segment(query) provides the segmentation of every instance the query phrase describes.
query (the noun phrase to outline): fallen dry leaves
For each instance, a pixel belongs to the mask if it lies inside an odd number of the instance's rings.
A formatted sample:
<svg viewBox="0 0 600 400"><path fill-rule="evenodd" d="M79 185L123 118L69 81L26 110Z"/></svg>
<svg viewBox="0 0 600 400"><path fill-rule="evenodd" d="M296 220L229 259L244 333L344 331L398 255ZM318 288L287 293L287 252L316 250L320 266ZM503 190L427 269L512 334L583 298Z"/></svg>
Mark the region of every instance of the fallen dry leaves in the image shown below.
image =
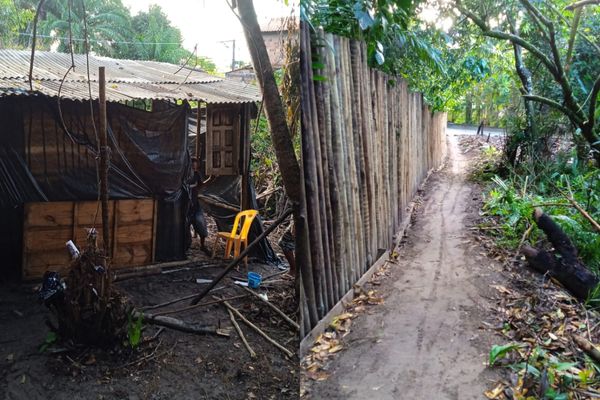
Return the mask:
<svg viewBox="0 0 600 400"><path fill-rule="evenodd" d="M494 364L503 369L505 378L495 384L483 394L489 399L510 400L532 400L539 399L562 400L583 400L600 398L600 365L596 364L573 341L573 335L581 335L593 343L600 343L600 317L597 312L588 309L571 295L557 281L528 270L523 260L516 260L507 252L492 245L488 248L504 262L504 274L509 279L504 285L498 284L489 285L494 290L497 303L491 308L491 321L484 321L483 325L493 330L504 339L497 342L517 344L516 348L505 355ZM487 238L479 238L478 242L487 243Z"/></svg>
<svg viewBox="0 0 600 400"><path fill-rule="evenodd" d="M494 330L508 341L520 345L495 364L505 367L508 374L507 379L496 383L494 387L483 394L490 399L512 399L525 400L543 398L560 400L575 399L590 399L600 397L600 366L596 365L573 341L573 334L584 336L594 343L598 343L600 335L597 329L600 319L596 312L588 310L561 287L543 277L524 270L521 264L518 271L511 270L511 288L500 285L490 285L500 294L499 302L493 311L498 320L496 324L491 324Z"/></svg>
<svg viewBox="0 0 600 400"><path fill-rule="evenodd" d="M303 373L303 381L300 392L302 398L307 394L306 382L305 379L316 381L325 381L329 376L326 363L339 352L344 349L343 338L350 333L353 320L359 315L364 312L371 306L383 304L386 301L378 294L377 290L363 288L365 287L355 286L353 299L350 303L346 305L343 313L334 317L326 331L317 337L309 353L301 361L301 366ZM389 261L385 263L376 271L372 275L366 286L377 286L381 284L381 280L390 275L390 263L394 263L395 256L392 254Z"/></svg>

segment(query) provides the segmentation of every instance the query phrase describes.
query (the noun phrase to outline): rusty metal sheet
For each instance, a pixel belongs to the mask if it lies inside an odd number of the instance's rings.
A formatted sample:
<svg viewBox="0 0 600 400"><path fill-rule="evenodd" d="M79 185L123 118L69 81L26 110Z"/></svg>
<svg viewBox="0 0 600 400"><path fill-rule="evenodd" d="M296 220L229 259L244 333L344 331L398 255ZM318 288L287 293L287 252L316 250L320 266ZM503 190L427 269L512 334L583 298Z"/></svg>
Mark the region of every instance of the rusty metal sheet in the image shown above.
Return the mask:
<svg viewBox="0 0 600 400"><path fill-rule="evenodd" d="M154 61L120 60L94 56L90 56L90 74L92 99L98 97L97 71L99 66L106 66L107 88L107 101L120 101L136 99L183 100L202 101L208 103L245 103L259 101L261 97L259 89L255 86L211 75L202 71L181 68L176 65ZM32 83L34 92L54 97L60 95L64 99L81 100L89 99L89 92L87 80L87 67L85 55L75 55L75 69L68 72L71 62L70 54L50 52L36 52ZM30 53L26 51L14 50L0 50L0 96L35 94L30 92L28 77ZM61 82L66 75L61 88Z"/></svg>

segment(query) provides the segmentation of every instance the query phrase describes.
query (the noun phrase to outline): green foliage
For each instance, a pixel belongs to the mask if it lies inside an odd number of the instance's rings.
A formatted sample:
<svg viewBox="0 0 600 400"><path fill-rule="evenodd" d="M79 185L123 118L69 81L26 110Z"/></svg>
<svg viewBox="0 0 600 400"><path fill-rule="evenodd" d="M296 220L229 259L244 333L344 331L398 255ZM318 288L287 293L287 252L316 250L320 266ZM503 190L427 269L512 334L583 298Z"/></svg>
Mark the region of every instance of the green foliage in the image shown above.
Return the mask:
<svg viewBox="0 0 600 400"><path fill-rule="evenodd" d="M206 72L214 75L218 74L216 65L210 58L202 56L198 56L192 55L190 59L188 54L189 61L186 65L193 68L199 68Z"/></svg>
<svg viewBox="0 0 600 400"><path fill-rule="evenodd" d="M173 26L159 5L151 5L148 9L133 16L120 0L47 0L43 8L38 23L37 49L49 50L54 44L58 44L58 51L70 52L69 35L73 37L73 52L78 53L85 53L85 43L86 23L90 50L96 54L109 57L160 61L179 64L188 59L188 65L197 66L210 73L216 72L216 65L208 58L193 54L182 47L182 36L180 30ZM38 0L0 0L0 47L11 48L25 48L31 45L32 23Z"/></svg>
<svg viewBox="0 0 600 400"><path fill-rule="evenodd" d="M598 383L597 377L597 371L592 362L586 362L584 366L579 362L561 360L556 356L541 347L537 346L528 352L520 351L518 355L520 360L508 366L519 376L523 377L526 373L533 382L541 386L543 381L546 388L544 395L546 399L561 400L565 400L569 399L568 393L575 388L585 389L590 385L594 385Z"/></svg>
<svg viewBox="0 0 600 400"><path fill-rule="evenodd" d="M517 86L524 91L547 100L541 102L535 101L529 109L527 123L512 124L510 131L511 143L506 149L512 164L533 159L550 157L550 152L545 150L551 138L567 133L571 135L578 150L577 157L586 160L591 150L596 162L600 163L598 140L600 128L588 114L589 105L598 102L592 95L592 86L600 74L600 65L595 61L600 54L600 16L597 6L584 7L580 19L564 7L574 2L570 0L538 1L527 0L519 1L488 0L482 1L462 0L459 7L465 15L470 15L465 20L477 21L482 30L492 29L497 33L512 33L520 37L519 44L525 44L522 51L523 67L531 73L524 88L520 81ZM524 107L524 101L515 101L512 111L520 115ZM511 61L515 58L509 54L513 47L511 43L505 52L505 57ZM504 38L495 41L506 45L510 42ZM596 116L600 116L600 108L596 108ZM520 147L520 156L515 159Z"/></svg>
<svg viewBox="0 0 600 400"><path fill-rule="evenodd" d="M497 217L501 228L500 244L510 247L515 247L527 227L533 223L531 215L535 206L542 205L545 212L557 222L577 247L580 257L587 266L596 273L600 273L600 235L593 228L585 217L565 199L564 193L572 198L585 209L595 220L600 220L600 170L592 166L578 164L575 158L571 158L570 163L559 156L555 164L545 164L546 170L537 176L521 174L524 171L513 171L510 177L504 180L496 176L492 180L492 184L485 198L484 210L486 214ZM541 236L535 229L530 238L532 242Z"/></svg>
<svg viewBox="0 0 600 400"><path fill-rule="evenodd" d="M132 316L133 312L128 315L128 319L127 332L128 342L132 349L136 349L141 342L142 335L142 331L143 315L139 313L138 317L135 321Z"/></svg>
<svg viewBox="0 0 600 400"><path fill-rule="evenodd" d="M481 157L476 168L471 172L469 178L476 182L487 182L493 179L496 175L502 157L502 153L495 145L487 145L482 148L481 153Z"/></svg>
<svg viewBox="0 0 600 400"><path fill-rule="evenodd" d="M503 358L507 354L512 351L518 349L521 345L514 343L510 343L503 345L494 345L490 351L489 356L489 366L493 366L498 359Z"/></svg>
<svg viewBox="0 0 600 400"><path fill-rule="evenodd" d="M398 75L411 80L414 70L419 70L422 76L435 77L446 76L447 63L440 48L446 48L444 37L439 31L422 26L415 16L416 2L409 0L402 1L382 0L314 0L305 2L301 9L301 16L309 21L313 28L322 27L325 31L366 42L369 65L393 75ZM413 89L423 91L419 84L427 81L415 79L411 84ZM435 92L431 90L430 97L437 100ZM323 80L323 77L316 75L315 80ZM443 104L441 99L438 103Z"/></svg>
<svg viewBox="0 0 600 400"><path fill-rule="evenodd" d="M16 6L14 0L0 0L0 48L10 47L12 43L19 43L19 32L26 28L29 23L33 20L35 13L31 8L20 8Z"/></svg>
<svg viewBox="0 0 600 400"><path fill-rule="evenodd" d="M133 35L137 42L133 46L134 59L163 61L166 62L179 63L186 58L190 53L181 47L182 39L180 30L172 25L162 10L158 5L151 5L147 12L140 12L131 19L131 23Z"/></svg>
<svg viewBox="0 0 600 400"><path fill-rule="evenodd" d="M501 236L499 239L499 245L512 248L516 247L522 235L529 225L533 223L532 218L533 205L540 202L541 197L535 197L526 192L518 191L515 186L515 182L506 181L496 176L492 179L493 183L492 187L485 197L484 212L498 218Z"/></svg>
<svg viewBox="0 0 600 400"><path fill-rule="evenodd" d="M47 334L43 344L39 347L39 352L42 353L46 351L50 346L57 342L58 338L58 335L53 331L52 331Z"/></svg>

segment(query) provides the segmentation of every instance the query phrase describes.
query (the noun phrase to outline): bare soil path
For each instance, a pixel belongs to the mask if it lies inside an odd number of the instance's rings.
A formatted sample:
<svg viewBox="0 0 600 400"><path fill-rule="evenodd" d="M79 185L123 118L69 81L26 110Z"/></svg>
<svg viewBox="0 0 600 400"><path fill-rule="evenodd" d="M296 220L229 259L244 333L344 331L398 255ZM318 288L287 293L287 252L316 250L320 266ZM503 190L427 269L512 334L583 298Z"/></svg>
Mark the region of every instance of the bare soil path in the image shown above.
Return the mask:
<svg viewBox="0 0 600 400"><path fill-rule="evenodd" d="M345 349L327 367L330 377L325 381L312 383L308 389L310 399L436 399L482 399L484 391L497 376L485 364L490 346L496 339L482 327L494 304L489 285L502 282L501 267L487 257L479 245L472 241L472 232L469 228L477 219L482 189L467 181L466 169L468 161L459 148L455 134L463 132L449 130L450 147L448 165L440 172L433 175L425 188L423 200L407 233L404 245L399 250L398 265L392 265L391 277L378 289L385 298L385 304L371 308L369 314L360 316L354 321L351 333L344 338Z"/></svg>

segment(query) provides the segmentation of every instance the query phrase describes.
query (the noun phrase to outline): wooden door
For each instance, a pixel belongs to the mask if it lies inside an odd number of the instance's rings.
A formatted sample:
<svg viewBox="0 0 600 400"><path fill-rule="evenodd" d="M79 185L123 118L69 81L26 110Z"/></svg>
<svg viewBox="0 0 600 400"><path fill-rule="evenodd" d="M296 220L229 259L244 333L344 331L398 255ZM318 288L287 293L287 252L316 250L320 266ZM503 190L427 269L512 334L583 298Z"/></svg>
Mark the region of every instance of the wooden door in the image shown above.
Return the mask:
<svg viewBox="0 0 600 400"><path fill-rule="evenodd" d="M239 175L240 139L240 125L241 107L238 105L216 106L207 105L207 112L206 160L206 175Z"/></svg>

